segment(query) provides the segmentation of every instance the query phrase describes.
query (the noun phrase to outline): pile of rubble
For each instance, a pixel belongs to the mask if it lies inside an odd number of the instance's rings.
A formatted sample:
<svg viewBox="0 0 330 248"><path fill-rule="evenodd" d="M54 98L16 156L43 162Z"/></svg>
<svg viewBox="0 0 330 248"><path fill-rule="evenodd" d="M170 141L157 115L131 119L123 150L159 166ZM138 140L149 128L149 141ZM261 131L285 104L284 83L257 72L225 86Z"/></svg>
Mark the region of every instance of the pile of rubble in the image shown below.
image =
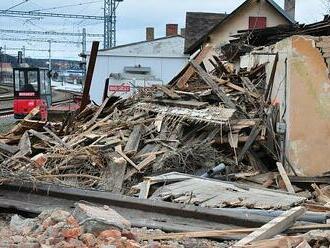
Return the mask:
<svg viewBox="0 0 330 248"><path fill-rule="evenodd" d="M155 175L173 171L201 175L221 163L225 163L231 172L250 171L256 169L266 170L262 163L256 163L256 154L247 151L254 141L261 142L260 152L274 160L277 152L271 153L261 147L265 146L266 122L270 123L274 107L270 106L267 112L264 97L265 74L263 64L250 71L240 71L236 73L232 65L225 65L215 56L217 63L211 73L205 73L199 65L195 64L198 74L191 79L188 87L184 92L176 87L157 87L143 91L131 99L114 101L108 97L100 107L90 105L82 112L75 116L70 116L62 123L46 123L33 120L38 111L34 111L6 135L2 136L1 151L2 158L1 175L3 179L13 178L37 181L49 181L77 187L103 189L119 193L124 182L139 183L142 176Z"/></svg>
<svg viewBox="0 0 330 248"><path fill-rule="evenodd" d="M304 226L302 233L315 229L328 228L330 205L329 176L325 175L311 178L299 177L287 157L283 145L284 135L279 124L280 109L279 102L272 102L273 86L276 68L275 61L271 73L266 75L266 63L260 63L248 69L239 69L222 59L211 46L206 46L168 86L157 86L141 90L130 99L119 99L115 97L107 97L101 106L89 105L81 112L70 115L62 122L43 122L36 119L40 109L35 109L8 133L0 137L0 182L4 184L15 181L32 182L44 182L85 189L90 189L136 196L140 198L192 205L220 210L231 215L243 212L247 221L257 216L269 217L270 222L259 230L233 230L247 235L235 247L268 247L263 243L244 246L253 242L271 238L286 231L295 224ZM62 245L72 242L72 247L85 247L91 238L97 245L112 244L124 247L140 247L138 243L128 237L122 230L114 231L106 228L97 234L89 230L82 232L82 225L86 230L86 224L74 215L62 212L66 219L53 222L52 213L39 215L39 228L30 231L33 238ZM310 239L306 236L287 236L266 241L274 243L274 247L279 244L293 244L287 247L301 247L307 242L315 247L321 247L314 243L314 235ZM209 233L158 234L147 239L164 239L214 237L223 238L225 234L217 232ZM329 244L328 239L318 238L322 244ZM294 226L294 234L299 233L301 226ZM56 226L58 233L49 233Z"/></svg>
<svg viewBox="0 0 330 248"><path fill-rule="evenodd" d="M131 228L131 224L124 218L115 211L106 206L101 207L91 205L84 203L76 203L76 207L72 212L61 209L49 210L43 211L37 218L24 218L18 215L12 215L10 222L6 227L5 223L0 229L0 235L1 239L0 244L1 247L17 247L46 248L51 247L60 248L104 248L108 247L125 248L138 248L142 247L147 248L156 248L165 247L169 248L180 247L186 247L181 245L179 241L172 240L153 241L152 237L150 240L142 237L151 237L154 235L160 235L165 234L160 230L154 230ZM198 247L223 247L220 243L206 240L185 239L182 243L194 245L198 245Z"/></svg>

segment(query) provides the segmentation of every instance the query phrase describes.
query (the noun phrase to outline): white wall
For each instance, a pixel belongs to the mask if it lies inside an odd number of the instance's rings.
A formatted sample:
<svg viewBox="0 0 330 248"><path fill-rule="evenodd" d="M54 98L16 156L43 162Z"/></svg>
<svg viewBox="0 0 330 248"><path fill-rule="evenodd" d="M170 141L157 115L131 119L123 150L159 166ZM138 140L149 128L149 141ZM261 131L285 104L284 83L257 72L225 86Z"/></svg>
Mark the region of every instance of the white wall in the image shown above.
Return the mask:
<svg viewBox="0 0 330 248"><path fill-rule="evenodd" d="M110 73L124 73L124 66L133 66L140 65L143 67L151 67L151 74L162 81L166 84L176 75L181 71L188 61L187 57L176 58L174 57L166 57L162 58L156 57L118 56L104 56L100 55L97 59L94 73L92 83L90 95L92 100L98 104L101 104L104 90L105 80L109 77Z"/></svg>

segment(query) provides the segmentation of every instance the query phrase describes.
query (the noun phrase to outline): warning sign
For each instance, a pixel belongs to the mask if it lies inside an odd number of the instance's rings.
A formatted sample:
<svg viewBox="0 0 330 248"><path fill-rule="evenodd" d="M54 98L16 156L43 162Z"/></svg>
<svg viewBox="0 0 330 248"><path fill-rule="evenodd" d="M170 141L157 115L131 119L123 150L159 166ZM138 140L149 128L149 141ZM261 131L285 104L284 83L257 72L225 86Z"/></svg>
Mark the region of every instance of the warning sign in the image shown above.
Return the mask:
<svg viewBox="0 0 330 248"><path fill-rule="evenodd" d="M112 92L130 92L131 90L131 86L129 85L110 85L109 87L109 91Z"/></svg>

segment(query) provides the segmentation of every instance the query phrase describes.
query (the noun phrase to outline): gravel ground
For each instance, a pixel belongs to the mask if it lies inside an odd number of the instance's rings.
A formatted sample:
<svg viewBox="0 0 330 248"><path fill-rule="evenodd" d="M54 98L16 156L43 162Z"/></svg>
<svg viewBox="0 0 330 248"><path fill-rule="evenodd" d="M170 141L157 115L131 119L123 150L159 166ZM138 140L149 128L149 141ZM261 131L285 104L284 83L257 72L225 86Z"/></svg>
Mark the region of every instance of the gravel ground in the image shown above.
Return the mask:
<svg viewBox="0 0 330 248"><path fill-rule="evenodd" d="M17 121L17 120L13 118L15 117L12 115L8 115L10 116L4 116L0 117L0 134L3 134L7 132L14 126Z"/></svg>

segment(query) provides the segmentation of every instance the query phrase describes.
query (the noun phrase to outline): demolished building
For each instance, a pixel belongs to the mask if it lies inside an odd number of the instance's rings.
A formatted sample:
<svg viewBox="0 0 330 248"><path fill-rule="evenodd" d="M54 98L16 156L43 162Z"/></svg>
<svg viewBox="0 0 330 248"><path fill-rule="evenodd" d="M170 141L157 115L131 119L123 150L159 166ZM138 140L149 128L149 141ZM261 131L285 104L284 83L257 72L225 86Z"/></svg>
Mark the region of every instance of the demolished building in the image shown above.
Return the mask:
<svg viewBox="0 0 330 248"><path fill-rule="evenodd" d="M222 54L210 44L206 44L181 72L166 86L160 85L141 89L134 95L126 99L120 99L107 96L100 106L91 103L80 111L69 116L62 122L42 122L35 119L39 109L35 110L9 132L1 136L1 155L0 176L1 208L12 209L39 216L31 221L45 227L28 232L33 237L42 233L42 239L53 229L60 231L58 243L85 242L82 234L94 235L95 241L114 245L121 241L136 247L144 247L143 241L182 240L189 238L214 238L222 242L230 240L228 247L312 247L329 246L330 181L328 162L326 158L329 147L329 84L328 53L330 19L307 26L276 27L286 29L288 36L273 40L268 38L275 27L252 32L257 36L251 36L251 31L240 31L238 38L222 50ZM131 227L138 228L160 229L169 233L157 233L139 229L137 237L131 234L129 239L123 238ZM61 218L55 218L55 207L65 210ZM246 35L252 38L248 43ZM48 238L41 242L50 242ZM74 208L72 216L69 211Z"/></svg>

